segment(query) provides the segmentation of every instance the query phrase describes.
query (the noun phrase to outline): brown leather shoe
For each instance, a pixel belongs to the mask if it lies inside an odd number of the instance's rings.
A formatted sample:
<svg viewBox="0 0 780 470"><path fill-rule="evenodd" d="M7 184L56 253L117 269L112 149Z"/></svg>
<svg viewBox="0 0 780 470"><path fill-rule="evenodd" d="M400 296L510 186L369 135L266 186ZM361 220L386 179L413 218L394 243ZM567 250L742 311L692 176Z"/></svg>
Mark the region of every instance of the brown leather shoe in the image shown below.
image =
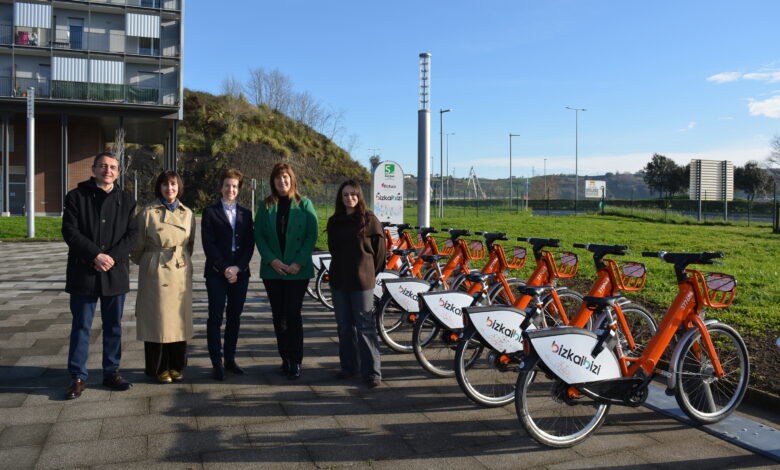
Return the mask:
<svg viewBox="0 0 780 470"><path fill-rule="evenodd" d="M65 399L74 399L80 397L83 391L86 387L86 381L79 379L73 379L70 385L65 394Z"/></svg>
<svg viewBox="0 0 780 470"><path fill-rule="evenodd" d="M103 385L114 390L119 391L125 391L132 387L132 384L124 379L122 377L119 373L114 373L109 376L104 376Z"/></svg>

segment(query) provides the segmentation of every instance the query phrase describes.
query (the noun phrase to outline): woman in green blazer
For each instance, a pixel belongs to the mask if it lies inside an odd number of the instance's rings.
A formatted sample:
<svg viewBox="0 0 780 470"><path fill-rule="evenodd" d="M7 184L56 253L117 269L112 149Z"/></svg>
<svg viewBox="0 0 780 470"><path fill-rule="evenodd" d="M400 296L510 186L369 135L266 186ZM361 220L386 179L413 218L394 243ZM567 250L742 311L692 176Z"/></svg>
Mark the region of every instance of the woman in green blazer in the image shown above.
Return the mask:
<svg viewBox="0 0 780 470"><path fill-rule="evenodd" d="M267 292L271 308L278 349L282 362L280 373L292 381L300 377L303 354L303 330L301 312L303 298L310 279L314 275L311 255L318 236L318 220L311 201L299 195L295 173L287 163L278 163L273 167L270 177L271 193L259 207L255 219L255 240L261 257L260 274Z"/></svg>

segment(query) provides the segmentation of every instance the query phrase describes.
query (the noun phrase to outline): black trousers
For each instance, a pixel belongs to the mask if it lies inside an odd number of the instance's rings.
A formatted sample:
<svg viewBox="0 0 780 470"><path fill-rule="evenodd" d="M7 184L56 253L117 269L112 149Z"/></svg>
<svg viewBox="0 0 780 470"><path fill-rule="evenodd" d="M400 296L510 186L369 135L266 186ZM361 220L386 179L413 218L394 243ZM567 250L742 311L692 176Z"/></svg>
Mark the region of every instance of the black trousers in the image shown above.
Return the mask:
<svg viewBox="0 0 780 470"><path fill-rule="evenodd" d="M278 349L281 359L294 364L301 364L303 356L303 331L301 310L306 288L309 283L308 279L299 280L263 279L271 308Z"/></svg>
<svg viewBox="0 0 780 470"><path fill-rule="evenodd" d="M173 370L181 372L187 365L187 341L179 341L181 342L164 343L144 342L145 358L145 374L149 376L156 376L165 371L169 370Z"/></svg>

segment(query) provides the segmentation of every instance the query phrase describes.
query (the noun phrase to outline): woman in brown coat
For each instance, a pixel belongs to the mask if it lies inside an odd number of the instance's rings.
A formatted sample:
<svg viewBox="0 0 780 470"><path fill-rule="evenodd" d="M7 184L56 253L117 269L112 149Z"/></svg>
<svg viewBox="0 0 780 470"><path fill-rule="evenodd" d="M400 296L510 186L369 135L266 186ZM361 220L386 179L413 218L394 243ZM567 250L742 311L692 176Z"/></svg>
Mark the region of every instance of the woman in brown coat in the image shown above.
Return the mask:
<svg viewBox="0 0 780 470"><path fill-rule="evenodd" d="M146 206L138 215L139 237L131 255L133 261L139 265L138 290L136 304L137 338L145 342L145 373L150 376L156 376L159 382L166 383L183 380L182 372L187 363L186 341L192 337L192 255L195 237L195 218L192 210L181 204L178 198L183 190L183 183L177 172L168 170L160 174L155 183L155 192L158 200Z"/></svg>
<svg viewBox="0 0 780 470"><path fill-rule="evenodd" d="M348 180L341 185L337 194L334 215L328 220L327 229L329 250L332 256L329 271L329 278L333 300L339 340L339 354L341 370L337 375L337 379L346 379L359 372L368 386L372 388L381 385L381 363L373 301L373 290L376 274L384 269L386 247L383 228L372 212L367 209L360 186L355 180Z"/></svg>

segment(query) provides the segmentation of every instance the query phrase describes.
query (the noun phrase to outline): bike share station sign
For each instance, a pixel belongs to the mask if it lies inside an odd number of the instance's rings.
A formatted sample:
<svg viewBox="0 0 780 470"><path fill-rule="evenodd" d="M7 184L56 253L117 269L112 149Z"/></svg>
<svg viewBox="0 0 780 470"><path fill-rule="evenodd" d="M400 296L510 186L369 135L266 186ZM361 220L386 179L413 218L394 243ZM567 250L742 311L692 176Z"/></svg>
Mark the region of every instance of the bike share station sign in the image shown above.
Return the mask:
<svg viewBox="0 0 780 470"><path fill-rule="evenodd" d="M403 224L403 198L404 174L400 166L396 162L388 161L383 161L376 166L373 172L373 185L372 189L373 201L373 210L377 218L382 222L388 222L396 224Z"/></svg>

